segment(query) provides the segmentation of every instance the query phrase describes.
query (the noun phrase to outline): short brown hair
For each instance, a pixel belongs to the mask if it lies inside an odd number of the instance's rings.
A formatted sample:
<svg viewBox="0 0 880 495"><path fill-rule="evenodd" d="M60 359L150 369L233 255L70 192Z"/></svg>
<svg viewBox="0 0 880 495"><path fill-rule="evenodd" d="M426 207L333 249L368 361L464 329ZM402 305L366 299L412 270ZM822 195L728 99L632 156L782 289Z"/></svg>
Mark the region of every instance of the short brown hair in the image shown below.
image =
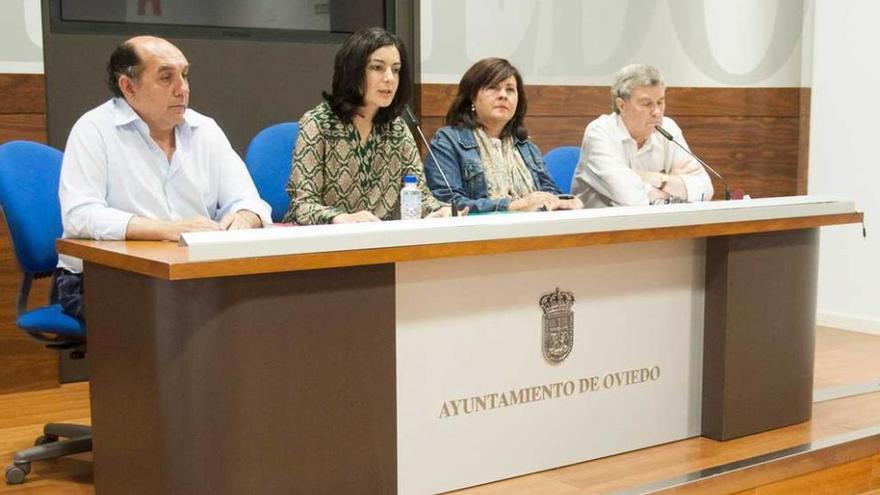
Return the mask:
<svg viewBox="0 0 880 495"><path fill-rule="evenodd" d="M529 136L524 124L524 120L527 108L527 102L522 78L519 72L508 60L500 58L487 58L474 63L463 76L458 87L458 92L446 114L446 125L462 125L472 129L483 126L478 120L472 106L478 92L482 89L499 83L514 75L516 81L518 97L514 115L502 130L501 137L516 137L520 139L525 139Z"/></svg>

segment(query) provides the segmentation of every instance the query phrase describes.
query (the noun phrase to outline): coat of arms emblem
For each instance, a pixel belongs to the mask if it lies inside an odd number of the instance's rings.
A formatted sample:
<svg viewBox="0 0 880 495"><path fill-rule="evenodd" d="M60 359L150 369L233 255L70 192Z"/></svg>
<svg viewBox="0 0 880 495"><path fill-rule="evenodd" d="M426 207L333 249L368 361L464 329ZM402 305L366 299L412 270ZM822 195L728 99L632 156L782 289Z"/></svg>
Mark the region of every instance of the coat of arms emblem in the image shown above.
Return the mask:
<svg viewBox="0 0 880 495"><path fill-rule="evenodd" d="M555 291L544 295L540 299L539 304L543 311L543 353L546 359L552 362L562 362L570 353L573 346L574 316L572 308L575 300L572 292L562 291L557 287Z"/></svg>

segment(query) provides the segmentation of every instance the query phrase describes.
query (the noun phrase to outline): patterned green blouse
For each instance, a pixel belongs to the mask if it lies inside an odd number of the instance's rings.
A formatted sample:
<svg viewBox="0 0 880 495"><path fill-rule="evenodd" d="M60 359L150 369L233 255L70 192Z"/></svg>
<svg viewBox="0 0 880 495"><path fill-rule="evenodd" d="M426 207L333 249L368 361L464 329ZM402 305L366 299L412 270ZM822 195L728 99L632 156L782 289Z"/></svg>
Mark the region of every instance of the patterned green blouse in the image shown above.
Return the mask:
<svg viewBox="0 0 880 495"><path fill-rule="evenodd" d="M306 225L329 223L339 214L368 210L382 220L399 219L399 195L404 175L416 175L422 194L422 212L423 216L444 206L431 195L425 183L422 166L414 138L400 117L389 124L374 126L364 145L354 123L341 121L332 111L327 103L323 103L305 113L299 122L300 126L292 161L292 172L286 189L292 200L284 221Z"/></svg>

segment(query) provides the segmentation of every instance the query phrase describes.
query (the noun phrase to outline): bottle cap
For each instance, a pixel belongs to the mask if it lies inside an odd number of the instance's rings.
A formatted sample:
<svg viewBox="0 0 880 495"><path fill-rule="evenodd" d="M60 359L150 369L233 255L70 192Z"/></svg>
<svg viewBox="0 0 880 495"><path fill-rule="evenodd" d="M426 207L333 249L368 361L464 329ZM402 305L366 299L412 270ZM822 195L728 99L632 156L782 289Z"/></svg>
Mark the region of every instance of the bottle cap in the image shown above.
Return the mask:
<svg viewBox="0 0 880 495"><path fill-rule="evenodd" d="M417 180L416 176L412 175L406 175L403 180L404 184L416 184Z"/></svg>

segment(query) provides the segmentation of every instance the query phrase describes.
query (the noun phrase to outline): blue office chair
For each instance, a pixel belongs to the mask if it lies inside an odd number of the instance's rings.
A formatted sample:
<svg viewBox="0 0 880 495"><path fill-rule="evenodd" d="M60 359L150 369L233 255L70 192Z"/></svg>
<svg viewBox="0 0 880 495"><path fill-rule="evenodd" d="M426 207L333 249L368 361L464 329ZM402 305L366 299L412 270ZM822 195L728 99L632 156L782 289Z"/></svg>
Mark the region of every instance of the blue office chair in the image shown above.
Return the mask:
<svg viewBox="0 0 880 495"><path fill-rule="evenodd" d="M271 205L273 222L281 222L290 205L290 198L286 190L286 185L291 172L291 165L292 153L298 132L299 126L297 122L286 122L273 125L262 130L254 137L248 146L245 156L245 162L261 198Z"/></svg>
<svg viewBox="0 0 880 495"><path fill-rule="evenodd" d="M580 152L580 148L576 146L565 146L554 148L544 155L545 164L551 176L563 193L569 194L574 173L579 160Z"/></svg>
<svg viewBox="0 0 880 495"><path fill-rule="evenodd" d="M32 337L57 350L72 349L71 357L82 357L85 347L85 327L82 321L62 313L53 287L48 305L27 311L28 299L33 279L52 276L58 260L54 241L62 235L62 226L58 190L62 158L62 152L45 145L23 141L13 141L0 146L0 205L5 216L13 246L23 276L17 303L17 326ZM51 423L44 426L44 434L36 439L34 447L16 453L6 471L6 484L20 484L30 470L32 461L52 458L90 451L92 443L90 426Z"/></svg>

